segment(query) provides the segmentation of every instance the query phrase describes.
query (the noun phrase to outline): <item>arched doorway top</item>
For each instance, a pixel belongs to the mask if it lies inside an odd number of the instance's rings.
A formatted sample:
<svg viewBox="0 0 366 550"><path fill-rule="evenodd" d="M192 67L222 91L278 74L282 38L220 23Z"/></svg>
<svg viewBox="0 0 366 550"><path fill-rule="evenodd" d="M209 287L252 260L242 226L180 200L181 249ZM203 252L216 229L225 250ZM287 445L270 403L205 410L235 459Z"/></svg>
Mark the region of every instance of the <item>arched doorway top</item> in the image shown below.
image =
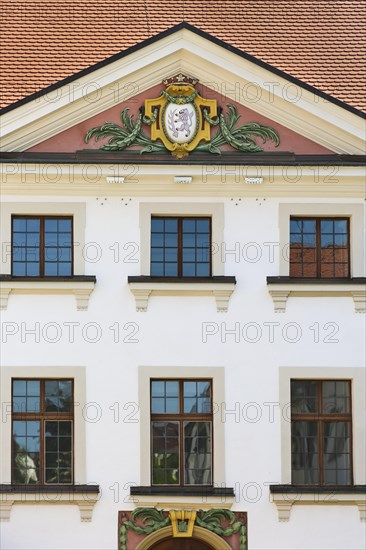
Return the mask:
<svg viewBox="0 0 366 550"><path fill-rule="evenodd" d="M202 541L216 550L231 550L231 547L222 538L208 530L197 526L195 526L193 532L193 539ZM136 550L149 550L156 544L161 541L171 538L173 539L172 527L168 526L148 535L136 548Z"/></svg>

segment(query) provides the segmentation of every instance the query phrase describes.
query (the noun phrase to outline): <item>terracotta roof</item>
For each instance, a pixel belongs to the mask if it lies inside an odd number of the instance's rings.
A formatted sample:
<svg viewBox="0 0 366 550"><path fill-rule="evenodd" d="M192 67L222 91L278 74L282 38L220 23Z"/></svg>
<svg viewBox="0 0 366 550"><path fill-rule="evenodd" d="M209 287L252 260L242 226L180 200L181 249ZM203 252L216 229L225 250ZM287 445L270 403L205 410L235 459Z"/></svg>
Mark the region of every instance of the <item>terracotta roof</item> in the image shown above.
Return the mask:
<svg viewBox="0 0 366 550"><path fill-rule="evenodd" d="M366 111L366 84L365 63L366 41L366 3L362 0L222 0L217 3L194 0L94 0L35 1L2 0L1 15L0 57L2 69L1 84L1 106L4 107L57 82L161 32L185 20L196 27L285 72L357 109Z"/></svg>

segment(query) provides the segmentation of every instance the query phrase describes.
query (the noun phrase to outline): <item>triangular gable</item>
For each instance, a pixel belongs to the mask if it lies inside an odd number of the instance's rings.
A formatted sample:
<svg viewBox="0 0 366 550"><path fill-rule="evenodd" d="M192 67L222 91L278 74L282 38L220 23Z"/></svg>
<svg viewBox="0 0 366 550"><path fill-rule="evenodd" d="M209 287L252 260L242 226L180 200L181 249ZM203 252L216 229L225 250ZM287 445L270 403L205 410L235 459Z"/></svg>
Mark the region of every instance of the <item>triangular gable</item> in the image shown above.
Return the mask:
<svg viewBox="0 0 366 550"><path fill-rule="evenodd" d="M92 138L86 144L85 137L87 132L93 128L109 122L121 125L121 113L124 109L128 109L128 114L133 116L135 121L140 110L144 105L144 100L158 97L164 89L164 85L160 84L96 115L50 138L27 150L27 152L60 152L71 153L82 150L99 149L108 142L108 137L97 140ZM237 102L231 97L224 96L203 85L197 85L200 95L207 99L216 100L218 107L222 109L224 113L228 111L228 105L234 105L240 118L237 125L253 123L272 128L278 133L280 142L277 147L271 139L263 142L259 136L256 140L265 152L289 152L297 154L328 154L332 151L270 119ZM234 150L227 143L221 147L221 152ZM217 128L211 127L211 138L215 135ZM145 126L144 131L149 135L150 129Z"/></svg>
<svg viewBox="0 0 366 550"><path fill-rule="evenodd" d="M182 24L123 53L95 66L92 70L81 72L76 80L60 83L53 90L21 105L2 116L2 151L44 151L43 147L52 147L69 132L73 135L72 148L77 150L82 132L96 121L106 122L111 115L114 121L118 121L120 111L125 105L131 107L131 96L138 102L144 97L152 93L153 88L160 89L163 79L179 72L195 76L206 88L202 88L202 94L219 94L222 107L229 101L236 104L243 121L249 118L252 123L265 119L267 124L278 125L282 135L280 151L326 153L330 151L337 153L359 154L364 152L364 121L337 101L326 100L325 95L265 64L187 25Z"/></svg>

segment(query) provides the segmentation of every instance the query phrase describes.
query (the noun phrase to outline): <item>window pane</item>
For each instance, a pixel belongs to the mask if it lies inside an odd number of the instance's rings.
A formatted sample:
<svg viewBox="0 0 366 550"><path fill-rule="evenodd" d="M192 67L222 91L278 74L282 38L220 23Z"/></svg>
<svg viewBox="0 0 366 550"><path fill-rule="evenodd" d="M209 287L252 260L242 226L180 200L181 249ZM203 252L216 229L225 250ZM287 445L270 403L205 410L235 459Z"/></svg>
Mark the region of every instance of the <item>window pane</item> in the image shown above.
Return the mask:
<svg viewBox="0 0 366 550"><path fill-rule="evenodd" d="M179 484L179 422L152 422L152 474L153 484Z"/></svg>
<svg viewBox="0 0 366 550"><path fill-rule="evenodd" d="M317 484L319 480L318 434L316 422L301 422L292 422L291 428L292 438L292 483L299 484Z"/></svg>
<svg viewBox="0 0 366 550"><path fill-rule="evenodd" d="M197 265L196 272L196 276L199 277L208 277L210 274L210 265L208 264L200 263L198 264Z"/></svg>
<svg viewBox="0 0 366 550"><path fill-rule="evenodd" d="M291 410L292 414L297 414L315 412L317 411L317 382L313 381L301 381L291 380Z"/></svg>
<svg viewBox="0 0 366 550"><path fill-rule="evenodd" d="M13 421L13 483L19 483L30 484L39 482L39 464L40 442L40 425L39 421Z"/></svg>
<svg viewBox="0 0 366 550"><path fill-rule="evenodd" d="M53 380L51 381L45 381L45 410L48 412L70 412L72 409L72 381L63 381Z"/></svg>
<svg viewBox="0 0 366 550"><path fill-rule="evenodd" d="M178 276L178 267L176 263L166 263L165 265L164 276L170 276L174 277Z"/></svg>
<svg viewBox="0 0 366 550"><path fill-rule="evenodd" d="M343 381L324 381L322 385L323 397L323 412L328 414L333 413L337 414L340 413L346 413L350 412L350 386L349 382Z"/></svg>
<svg viewBox="0 0 366 550"><path fill-rule="evenodd" d="M164 230L164 221L163 219L153 218L151 220L151 231L154 232L163 232Z"/></svg>
<svg viewBox="0 0 366 550"><path fill-rule="evenodd" d="M183 232L186 233L195 233L196 231L196 223L194 219L184 219L183 222Z"/></svg>
<svg viewBox="0 0 366 550"><path fill-rule="evenodd" d="M324 453L323 457L324 465L324 483L342 485L351 483L350 436L350 422L326 422L324 425Z"/></svg>
<svg viewBox="0 0 366 550"><path fill-rule="evenodd" d="M46 219L45 222L45 232L52 232L57 233L57 219Z"/></svg>
<svg viewBox="0 0 366 550"><path fill-rule="evenodd" d="M334 229L335 233L340 233L347 234L348 230L348 225L347 220L335 220L334 225Z"/></svg>
<svg viewBox="0 0 366 550"><path fill-rule="evenodd" d="M14 380L13 383L13 412L38 412L40 409L40 385L39 381Z"/></svg>
<svg viewBox="0 0 366 550"><path fill-rule="evenodd" d="M152 399L151 402L152 413L158 414L159 413L168 413L177 414L179 411L179 385L177 381L152 381L151 384Z"/></svg>
<svg viewBox="0 0 366 550"><path fill-rule="evenodd" d="M45 461L45 479L46 483L71 483L72 479L72 421L45 421L45 440L46 444Z"/></svg>
<svg viewBox="0 0 366 550"><path fill-rule="evenodd" d="M165 382L163 381L152 381L151 384L151 392L153 397L164 397L165 395Z"/></svg>
<svg viewBox="0 0 366 550"><path fill-rule="evenodd" d="M26 394L26 381L24 380L16 380L14 381L13 382L13 396L25 396Z"/></svg>
<svg viewBox="0 0 366 550"><path fill-rule="evenodd" d="M58 275L61 276L71 276L72 274L72 268L71 263L59 263L58 270Z"/></svg>
<svg viewBox="0 0 366 550"><path fill-rule="evenodd" d="M40 220L35 218L33 219L27 219L26 222L26 228L27 232L36 232L40 231Z"/></svg>
<svg viewBox="0 0 366 550"><path fill-rule="evenodd" d="M211 422L184 422L184 462L185 484L192 485L206 485L211 483L211 466L212 462L211 439Z"/></svg>
<svg viewBox="0 0 366 550"><path fill-rule="evenodd" d="M172 217L171 219L167 218L169 219L165 219L165 224L164 229L165 227L165 232L174 233L176 233L178 230L178 223L177 219L173 219Z"/></svg>
<svg viewBox="0 0 366 550"><path fill-rule="evenodd" d="M24 219L18 219L14 218L13 221L13 231L20 232L25 232L26 230L26 220Z"/></svg>
<svg viewBox="0 0 366 550"><path fill-rule="evenodd" d="M321 220L321 233L324 234L324 233L333 234L334 228L334 222L331 220Z"/></svg>

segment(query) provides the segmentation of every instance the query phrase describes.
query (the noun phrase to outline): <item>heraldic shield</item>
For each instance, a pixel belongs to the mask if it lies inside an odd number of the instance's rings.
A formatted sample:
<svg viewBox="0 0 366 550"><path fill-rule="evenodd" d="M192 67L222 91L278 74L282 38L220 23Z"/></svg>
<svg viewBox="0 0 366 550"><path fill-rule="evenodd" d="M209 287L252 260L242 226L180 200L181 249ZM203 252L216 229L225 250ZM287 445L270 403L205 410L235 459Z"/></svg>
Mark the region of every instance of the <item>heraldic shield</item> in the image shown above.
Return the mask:
<svg viewBox="0 0 366 550"><path fill-rule="evenodd" d="M195 87L198 81L183 74L179 74L163 81L166 88L158 98L145 100L145 117L150 119L152 141L161 140L166 148L178 159L186 157L202 140L210 141L212 119L217 116L217 107L216 100L209 100L201 97Z"/></svg>

